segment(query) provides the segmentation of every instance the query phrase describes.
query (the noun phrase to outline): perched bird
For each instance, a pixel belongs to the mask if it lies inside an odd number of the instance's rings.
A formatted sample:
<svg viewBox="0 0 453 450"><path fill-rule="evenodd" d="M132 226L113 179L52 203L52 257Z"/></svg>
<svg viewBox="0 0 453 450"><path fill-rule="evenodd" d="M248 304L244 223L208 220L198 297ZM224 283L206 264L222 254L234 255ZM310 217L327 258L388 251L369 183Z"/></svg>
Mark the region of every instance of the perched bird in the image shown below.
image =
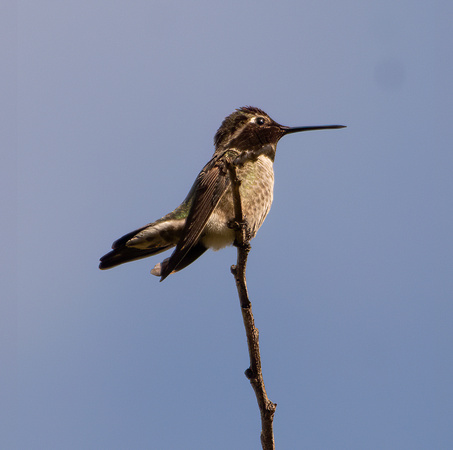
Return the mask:
<svg viewBox="0 0 453 450"><path fill-rule="evenodd" d="M215 151L212 158L200 172L185 200L172 212L154 222L140 228L125 235L113 243L112 250L101 258L99 268L106 269L125 263L157 254L176 246L171 256L155 266L151 271L152 275L160 276L162 281L170 274L185 268L199 257L209 248L217 250L234 243L235 233L230 224L235 218L232 190L228 164L234 163L240 184L240 194L243 212L253 239L265 219L272 205L274 180L273 165L278 141L285 135L297 132L313 130L343 128L343 125L334 125L299 127L289 127L278 124L259 108L247 106L238 109L224 119L214 138Z"/></svg>

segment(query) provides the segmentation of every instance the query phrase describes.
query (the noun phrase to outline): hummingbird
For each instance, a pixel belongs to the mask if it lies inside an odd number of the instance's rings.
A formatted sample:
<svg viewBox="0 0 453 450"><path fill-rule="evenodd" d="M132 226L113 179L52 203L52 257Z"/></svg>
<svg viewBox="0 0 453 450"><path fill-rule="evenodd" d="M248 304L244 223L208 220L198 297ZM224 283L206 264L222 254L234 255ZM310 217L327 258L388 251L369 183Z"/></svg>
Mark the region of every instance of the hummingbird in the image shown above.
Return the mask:
<svg viewBox="0 0 453 450"><path fill-rule="evenodd" d="M200 257L209 248L217 250L235 243L235 231L231 225L235 218L231 181L228 166L234 164L240 185L239 191L243 210L250 233L250 239L254 237L266 218L273 200L274 175L273 166L278 141L284 136L303 131L344 128L344 125L333 125L290 127L281 125L260 109L249 105L236 110L224 119L214 137L214 154L198 175L185 200L173 211L161 218L129 233L115 241L110 252L100 258L99 269L108 269L124 263L148 257L176 247L170 257L159 263L151 270L151 274L161 277L160 282L171 274L186 267Z"/></svg>

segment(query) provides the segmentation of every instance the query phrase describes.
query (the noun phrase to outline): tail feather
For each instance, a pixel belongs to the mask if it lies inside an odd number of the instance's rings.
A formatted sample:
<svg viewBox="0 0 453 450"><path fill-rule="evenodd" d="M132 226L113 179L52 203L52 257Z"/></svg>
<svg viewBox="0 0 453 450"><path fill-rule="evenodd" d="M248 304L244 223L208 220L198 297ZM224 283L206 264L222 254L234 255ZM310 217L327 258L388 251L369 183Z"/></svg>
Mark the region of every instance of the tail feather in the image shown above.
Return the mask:
<svg viewBox="0 0 453 450"><path fill-rule="evenodd" d="M174 218L167 214L164 218L128 233L115 241L112 246L112 250L100 259L99 269L108 269L124 263L148 257L165 251L175 246L178 242L185 223L185 218Z"/></svg>
<svg viewBox="0 0 453 450"><path fill-rule="evenodd" d="M118 249L126 245L126 243L137 235L137 234L153 225L154 224L149 224L142 227L128 233L123 236L115 241L112 245L112 249Z"/></svg>
<svg viewBox="0 0 453 450"><path fill-rule="evenodd" d="M111 268L127 262L138 260L150 256L160 253L169 249L175 245L168 245L160 247L151 249L140 249L129 247L124 246L119 248L118 247L114 249L102 257L101 256L100 260L99 268L103 270Z"/></svg>

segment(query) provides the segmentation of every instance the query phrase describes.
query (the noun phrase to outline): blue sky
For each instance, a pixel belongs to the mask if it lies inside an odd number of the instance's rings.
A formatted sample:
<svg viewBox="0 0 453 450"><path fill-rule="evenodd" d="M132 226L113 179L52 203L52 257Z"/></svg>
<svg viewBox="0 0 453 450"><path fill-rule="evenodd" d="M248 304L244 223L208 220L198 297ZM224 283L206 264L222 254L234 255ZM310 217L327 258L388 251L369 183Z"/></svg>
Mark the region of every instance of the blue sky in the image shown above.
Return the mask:
<svg viewBox="0 0 453 450"><path fill-rule="evenodd" d="M278 449L427 449L452 447L453 387L453 243L451 118L452 112L451 2L265 1L46 1L5 1L1 21L2 84L2 222L4 249L2 253L0 447L7 449L190 449L259 449L259 413L252 390L242 372L249 366L245 335L230 265L235 262L235 248L208 253L188 268L161 283L148 273L160 256L100 272L97 263L116 238L169 212L183 200L200 168L211 158L213 136L224 117L242 105L257 105L283 125L347 124L347 129L289 135L279 143L275 165L274 207L253 242L248 269L248 283L261 342L264 375L269 398L276 403L275 432Z"/></svg>

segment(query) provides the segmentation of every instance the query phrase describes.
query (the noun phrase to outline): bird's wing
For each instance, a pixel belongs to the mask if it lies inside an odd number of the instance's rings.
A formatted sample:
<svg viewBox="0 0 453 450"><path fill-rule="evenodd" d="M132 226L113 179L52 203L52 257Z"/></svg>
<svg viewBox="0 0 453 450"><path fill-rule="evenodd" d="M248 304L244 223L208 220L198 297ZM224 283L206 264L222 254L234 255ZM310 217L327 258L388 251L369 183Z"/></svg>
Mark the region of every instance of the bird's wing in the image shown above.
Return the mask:
<svg viewBox="0 0 453 450"><path fill-rule="evenodd" d="M228 173L227 164L222 154L216 154L200 173L197 178L192 189L194 190L194 199L186 221L184 229L175 250L168 261L161 275L161 282L173 271L177 269L179 264L198 241L209 218L230 184L230 179Z"/></svg>

